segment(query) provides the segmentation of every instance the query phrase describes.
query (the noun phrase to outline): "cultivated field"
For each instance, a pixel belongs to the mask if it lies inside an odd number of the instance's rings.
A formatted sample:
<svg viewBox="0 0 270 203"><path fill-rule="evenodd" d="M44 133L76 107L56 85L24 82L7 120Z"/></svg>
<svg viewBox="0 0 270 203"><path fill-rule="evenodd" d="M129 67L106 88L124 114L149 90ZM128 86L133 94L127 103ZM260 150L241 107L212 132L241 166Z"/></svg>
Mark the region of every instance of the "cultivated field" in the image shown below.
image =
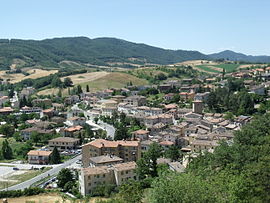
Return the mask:
<svg viewBox="0 0 270 203"><path fill-rule="evenodd" d="M58 72L58 70L52 70L34 69L26 69L22 71L24 71L30 74L31 75L25 76L25 75L21 73L11 74L7 74L6 71L0 71L0 78L8 80L10 80L10 83L14 83L13 84L21 81L25 79L34 79L50 75Z"/></svg>
<svg viewBox="0 0 270 203"><path fill-rule="evenodd" d="M194 67L198 70L199 70L213 74L222 73L223 71L224 68L226 72L227 73L232 72L238 70L238 68L241 66L238 64L216 64L214 65L205 64L201 65L197 65Z"/></svg>
<svg viewBox="0 0 270 203"><path fill-rule="evenodd" d="M95 72L80 74L68 76L72 80L74 85L76 85L80 84L84 90L88 84L90 88L90 91L95 91L104 90L110 88L121 88L126 86L128 82L132 82L133 85L144 85L148 83L146 80L138 78L138 77L128 74L119 72L107 72L104 71L100 72ZM41 91L36 94L41 95L45 95L54 94L56 95L58 93L59 89L55 88L49 88L51 89L46 89ZM68 89L64 89L62 92L63 95L67 95L68 91ZM64 77L60 79L64 80Z"/></svg>
<svg viewBox="0 0 270 203"><path fill-rule="evenodd" d="M110 74L111 73L103 71L101 72L94 72L79 74L67 76L68 77L72 80L74 85L78 84L94 81L106 76ZM65 77L60 79L64 80L64 78L67 78Z"/></svg>

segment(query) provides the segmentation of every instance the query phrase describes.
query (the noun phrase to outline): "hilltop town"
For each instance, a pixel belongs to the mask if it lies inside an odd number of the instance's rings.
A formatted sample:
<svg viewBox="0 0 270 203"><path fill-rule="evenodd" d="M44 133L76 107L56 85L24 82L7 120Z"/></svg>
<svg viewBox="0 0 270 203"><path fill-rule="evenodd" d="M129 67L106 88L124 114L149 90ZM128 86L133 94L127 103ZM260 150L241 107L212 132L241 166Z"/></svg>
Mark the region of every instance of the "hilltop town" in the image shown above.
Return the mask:
<svg viewBox="0 0 270 203"><path fill-rule="evenodd" d="M172 171L176 173L184 173L192 160L206 153L213 153L217 147L224 143L233 145L235 134L252 121L256 115L262 115L270 111L270 67L266 65L255 66L251 64L244 69L239 69L228 73L224 70L218 74L203 74L191 67L182 67L184 76L171 78L162 72L157 72L155 78L157 82L140 85L134 85L128 80L123 88L112 87L104 90L92 90L91 85L82 86L74 83L69 77L61 80L54 75L45 77L51 77L52 81L46 81L54 87L64 86L69 91L63 95L61 87L56 94L41 95L36 93L43 89L27 85L27 81L13 84L3 79L0 89L0 105L1 161L0 190L21 190L31 186L51 190L59 190L65 192L71 197L81 198L87 196L107 196L115 192L119 187L128 183L132 180L136 182L152 177L157 177L161 166L163 171ZM172 67L161 67L152 70L172 72ZM188 71L193 71L196 77L188 77ZM21 179L22 175L29 178ZM135 72L129 74L136 75Z"/></svg>

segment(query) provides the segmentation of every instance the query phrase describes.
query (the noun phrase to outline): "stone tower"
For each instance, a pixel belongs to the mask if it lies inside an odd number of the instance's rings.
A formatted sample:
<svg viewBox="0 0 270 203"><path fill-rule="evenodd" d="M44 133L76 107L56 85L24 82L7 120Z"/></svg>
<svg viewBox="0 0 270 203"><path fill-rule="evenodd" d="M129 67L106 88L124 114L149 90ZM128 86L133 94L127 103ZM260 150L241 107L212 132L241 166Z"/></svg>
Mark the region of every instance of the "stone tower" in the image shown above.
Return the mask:
<svg viewBox="0 0 270 203"><path fill-rule="evenodd" d="M194 102L193 100L193 113L202 114L204 105L203 101L199 100L195 100Z"/></svg>

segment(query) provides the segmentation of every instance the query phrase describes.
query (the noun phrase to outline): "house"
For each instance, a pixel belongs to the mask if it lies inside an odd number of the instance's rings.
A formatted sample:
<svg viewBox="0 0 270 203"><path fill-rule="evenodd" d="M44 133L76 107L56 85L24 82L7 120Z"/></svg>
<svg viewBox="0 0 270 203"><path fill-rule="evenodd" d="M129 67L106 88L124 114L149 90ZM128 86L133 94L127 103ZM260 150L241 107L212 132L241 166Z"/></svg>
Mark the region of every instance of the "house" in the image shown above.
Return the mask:
<svg viewBox="0 0 270 203"><path fill-rule="evenodd" d="M41 117L47 116L49 118L53 117L56 113L56 111L52 108L48 109L42 110Z"/></svg>
<svg viewBox="0 0 270 203"><path fill-rule="evenodd" d="M10 107L4 107L0 109L0 115L7 115L13 113L14 110Z"/></svg>
<svg viewBox="0 0 270 203"><path fill-rule="evenodd" d="M137 166L135 162L129 162L125 163L119 163L114 165L108 166L101 166L85 168L81 169L79 176L80 193L84 196L92 193L97 186L102 185L111 184L115 184L118 186L122 185L122 184L127 182L130 180L137 180L138 178L135 172L135 170Z"/></svg>
<svg viewBox="0 0 270 203"><path fill-rule="evenodd" d="M140 129L141 130L139 130L132 132L133 137L134 139L147 140L149 138L149 134L150 132L149 131Z"/></svg>
<svg viewBox="0 0 270 203"><path fill-rule="evenodd" d="M75 138L67 137L58 137L53 139L52 139L48 141L49 143L48 145L50 150L52 150L56 147L60 152L73 150L77 149L80 143L80 140Z"/></svg>
<svg viewBox="0 0 270 203"><path fill-rule="evenodd" d="M219 145L216 140L195 140L190 143L191 147L191 151L194 152L206 151L213 152L214 148Z"/></svg>
<svg viewBox="0 0 270 203"><path fill-rule="evenodd" d="M134 161L138 160L141 156L141 151L140 142L138 141L126 141L122 140L116 141L111 141L103 139L97 139L93 141L83 145L82 148L82 157L83 167L88 167L90 163L90 158L93 157L109 154L117 156L123 159L124 162Z"/></svg>
<svg viewBox="0 0 270 203"><path fill-rule="evenodd" d="M81 125L79 126L84 126L86 122L86 119L84 117L80 117L76 116L75 117L71 117L67 120L66 124L70 126L76 126Z"/></svg>
<svg viewBox="0 0 270 203"><path fill-rule="evenodd" d="M144 152L148 151L150 147L150 145L154 143L154 141L150 140L145 140L141 141L141 151Z"/></svg>
<svg viewBox="0 0 270 203"><path fill-rule="evenodd" d="M52 105L53 109L59 112L59 111L63 111L64 109L64 104L56 103L52 103Z"/></svg>
<svg viewBox="0 0 270 203"><path fill-rule="evenodd" d="M38 107L47 106L51 106L52 104L52 100L50 99L34 99L32 102L33 106L40 106Z"/></svg>
<svg viewBox="0 0 270 203"><path fill-rule="evenodd" d="M21 97L19 98L23 98L23 97L27 98L31 95L34 94L35 90L35 88L31 87L25 87L27 88L23 88L21 91L19 96Z"/></svg>
<svg viewBox="0 0 270 203"><path fill-rule="evenodd" d="M170 162L169 164L168 162L169 169L175 172L181 173L185 171L185 167L179 162Z"/></svg>
<svg viewBox="0 0 270 203"><path fill-rule="evenodd" d="M203 93L197 93L194 98L194 100L199 100L205 102L206 102L210 93L211 92L205 92Z"/></svg>
<svg viewBox="0 0 270 203"><path fill-rule="evenodd" d="M146 97L142 96L134 95L136 96L130 96L124 99L123 102L130 104L128 105L137 106L142 106L146 104Z"/></svg>
<svg viewBox="0 0 270 203"><path fill-rule="evenodd" d="M69 105L74 104L80 101L80 97L77 95L72 95L70 96L66 98L65 97L64 104Z"/></svg>
<svg viewBox="0 0 270 203"><path fill-rule="evenodd" d="M116 96L112 96L111 99L115 101L119 104L119 103L123 102L123 100L127 97L120 95L114 95Z"/></svg>
<svg viewBox="0 0 270 203"><path fill-rule="evenodd" d="M75 126L73 126L66 128L62 128L60 131L60 133L63 135L61 136L68 137L75 137L79 136L80 133L83 133L83 127L79 125Z"/></svg>
<svg viewBox="0 0 270 203"><path fill-rule="evenodd" d="M154 125L158 123L162 123L166 125L173 124L173 115L169 114L158 114L160 115L149 116L144 118L144 123L146 126L146 127L150 128Z"/></svg>
<svg viewBox="0 0 270 203"><path fill-rule="evenodd" d="M175 94L173 93L167 93L169 94L165 94L163 98L167 101L168 101L172 100Z"/></svg>
<svg viewBox="0 0 270 203"><path fill-rule="evenodd" d="M31 164L49 164L50 159L52 152L53 151L44 151L32 150L27 153L28 159L28 163Z"/></svg>
<svg viewBox="0 0 270 203"><path fill-rule="evenodd" d="M102 109L102 114L103 116L107 116L111 117L113 114L114 113L118 112L117 111L117 107L105 107L103 108Z"/></svg>
<svg viewBox="0 0 270 203"><path fill-rule="evenodd" d="M262 85L257 85L259 86L254 86L250 87L250 93L258 94L259 95L263 95L261 96L265 95L265 87Z"/></svg>
<svg viewBox="0 0 270 203"><path fill-rule="evenodd" d="M174 145L176 144L170 141L162 141L159 143L164 150L165 150L169 148Z"/></svg>
<svg viewBox="0 0 270 203"><path fill-rule="evenodd" d="M32 134L34 133L43 134L54 134L55 130L54 132L54 129L46 130L48 129L42 129L34 127L30 127L32 128L27 128L20 131L20 136L22 136L24 140L28 140L30 139Z"/></svg>
<svg viewBox="0 0 270 203"><path fill-rule="evenodd" d="M42 109L39 107L29 107L25 106L21 108L20 111L21 113L25 114L38 113L38 114L42 112Z"/></svg>
<svg viewBox="0 0 270 203"><path fill-rule="evenodd" d="M123 161L123 159L119 157L112 155L100 155L102 156L92 157L90 159L90 167L105 166L107 166L115 164L122 163Z"/></svg>
<svg viewBox="0 0 270 203"><path fill-rule="evenodd" d="M170 84L162 84L158 86L158 88L161 92L165 92L170 90L171 88L172 90L172 85Z"/></svg>
<svg viewBox="0 0 270 203"><path fill-rule="evenodd" d="M111 107L116 108L118 104L117 101L113 100L109 100L101 99L103 100L99 100L96 105L96 107L101 109L103 108L107 108Z"/></svg>

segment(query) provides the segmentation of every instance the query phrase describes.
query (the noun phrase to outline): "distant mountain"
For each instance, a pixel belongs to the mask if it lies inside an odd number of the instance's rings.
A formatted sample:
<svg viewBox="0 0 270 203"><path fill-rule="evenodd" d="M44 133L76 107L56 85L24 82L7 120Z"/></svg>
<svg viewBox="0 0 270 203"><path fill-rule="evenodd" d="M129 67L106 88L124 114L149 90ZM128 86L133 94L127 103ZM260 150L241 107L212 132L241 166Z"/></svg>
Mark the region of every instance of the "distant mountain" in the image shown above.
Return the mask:
<svg viewBox="0 0 270 203"><path fill-rule="evenodd" d="M149 63L166 65L189 60L215 59L219 59L223 58L235 61L260 62L270 62L270 56L250 56L230 51L226 51L215 54L206 55L197 51L175 50L162 49L144 44L129 42L124 40L113 38L102 38L90 39L86 37L69 37L67 38L59 38L40 40L0 39L0 69L8 69L11 64L16 64L16 67L29 67L39 65L45 67L49 67L58 68L62 67L67 68L77 68L81 65L89 64L100 65L114 65L120 62L128 66L130 63L135 64L145 64ZM64 61L68 61L68 63L60 63ZM76 62L77 66L72 66L76 63L71 62Z"/></svg>
<svg viewBox="0 0 270 203"><path fill-rule="evenodd" d="M15 59L23 61L24 66L40 65L50 67L59 67L59 62L67 60L85 64L106 65L110 62L129 62L141 64L147 63L162 64L170 64L187 60L204 59L209 59L209 57L197 51L172 50L168 50L151 46L144 44L133 43L119 39L111 38L101 38L91 39L84 37L73 37L69 38L57 38L38 41L32 40L20 40L16 39L8 40L0 40L0 68L6 67L12 64Z"/></svg>
<svg viewBox="0 0 270 203"><path fill-rule="evenodd" d="M237 53L229 50L226 50L221 52L208 55L210 58L217 59L224 59L232 61L242 61L254 63L269 63L270 61L270 56L258 56L246 55L241 53Z"/></svg>

